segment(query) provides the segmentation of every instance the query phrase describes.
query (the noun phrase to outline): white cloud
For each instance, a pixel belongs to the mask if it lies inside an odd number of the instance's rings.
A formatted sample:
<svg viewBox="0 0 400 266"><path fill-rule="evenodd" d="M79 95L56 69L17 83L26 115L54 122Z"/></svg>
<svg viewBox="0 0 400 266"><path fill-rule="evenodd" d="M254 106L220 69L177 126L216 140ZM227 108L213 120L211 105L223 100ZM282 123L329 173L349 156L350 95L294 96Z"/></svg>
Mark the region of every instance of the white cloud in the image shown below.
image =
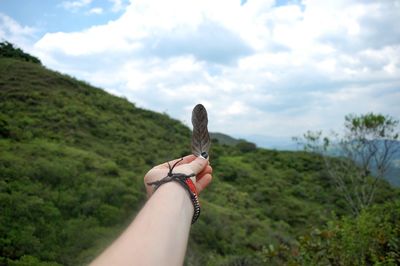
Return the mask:
<svg viewBox="0 0 400 266"><path fill-rule="evenodd" d="M29 51L32 49L30 44L35 36L35 34L37 31L35 28L21 25L10 17L4 14L0 13L0 41L7 41L17 45L26 50Z"/></svg>
<svg viewBox="0 0 400 266"><path fill-rule="evenodd" d="M88 12L88 14L95 14L99 15L103 13L103 9L99 7L94 7L96 8L91 8Z"/></svg>
<svg viewBox="0 0 400 266"><path fill-rule="evenodd" d="M68 10L75 10L79 9L83 7L85 7L91 4L92 0L77 0L75 1L63 1L61 5L63 7Z"/></svg>
<svg viewBox="0 0 400 266"><path fill-rule="evenodd" d="M202 1L173 0L169 1L145 0L132 0L120 18L103 25L97 25L79 32L65 33L48 33L35 44L35 50L44 56L43 61L50 66L87 80L116 94L123 95L143 107L165 112L187 123L191 107L201 101L209 109L211 130L220 131L238 136L251 135L261 135L278 137L300 135L304 130L321 128L326 129L338 127L346 113L381 112L400 117L400 47L400 34L397 26L400 10L398 1L365 2L353 1L304 1L300 4L290 4L283 6L275 6L274 1L250 0L242 6L240 0ZM122 1L114 1L116 6L121 5Z"/></svg>
<svg viewBox="0 0 400 266"><path fill-rule="evenodd" d="M110 9L114 12L118 12L124 9L125 5L124 0L110 0L108 1L112 3L112 8Z"/></svg>

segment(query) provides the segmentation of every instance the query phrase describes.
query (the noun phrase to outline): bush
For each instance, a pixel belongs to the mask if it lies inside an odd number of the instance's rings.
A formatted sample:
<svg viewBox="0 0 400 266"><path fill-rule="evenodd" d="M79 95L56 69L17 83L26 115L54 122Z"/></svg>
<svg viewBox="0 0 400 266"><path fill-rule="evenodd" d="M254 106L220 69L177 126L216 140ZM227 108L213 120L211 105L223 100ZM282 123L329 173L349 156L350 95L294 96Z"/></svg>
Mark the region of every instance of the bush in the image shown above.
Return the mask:
<svg viewBox="0 0 400 266"><path fill-rule="evenodd" d="M392 203L388 203L382 206L376 206L362 212L357 218L349 217L345 217L339 220L329 222L327 226L323 230L316 229L310 233L300 238L299 254L293 260L302 265L400 265L400 201Z"/></svg>
<svg viewBox="0 0 400 266"><path fill-rule="evenodd" d="M8 42L1 42L0 45L0 57L5 57L21 59L28 62L32 62L37 64L41 64L41 61L37 58L22 51L21 49L14 47L14 45Z"/></svg>

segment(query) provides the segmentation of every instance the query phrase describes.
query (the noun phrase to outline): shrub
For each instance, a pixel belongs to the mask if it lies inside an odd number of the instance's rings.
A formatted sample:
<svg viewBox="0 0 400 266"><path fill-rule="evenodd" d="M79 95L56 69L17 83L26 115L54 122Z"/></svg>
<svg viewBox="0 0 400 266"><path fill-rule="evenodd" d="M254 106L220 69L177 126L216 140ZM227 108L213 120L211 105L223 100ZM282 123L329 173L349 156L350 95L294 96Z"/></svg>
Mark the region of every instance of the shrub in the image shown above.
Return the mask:
<svg viewBox="0 0 400 266"><path fill-rule="evenodd" d="M363 211L357 218L345 217L339 220L329 222L327 226L323 230L316 229L309 234L300 238L299 255L293 259L302 265L400 265L400 201L379 206L376 206Z"/></svg>
<svg viewBox="0 0 400 266"><path fill-rule="evenodd" d="M41 64L41 61L37 58L31 55L24 52L19 48L14 47L14 45L8 42L1 42L0 45L0 57L5 57L21 59L28 62L32 62L34 63Z"/></svg>

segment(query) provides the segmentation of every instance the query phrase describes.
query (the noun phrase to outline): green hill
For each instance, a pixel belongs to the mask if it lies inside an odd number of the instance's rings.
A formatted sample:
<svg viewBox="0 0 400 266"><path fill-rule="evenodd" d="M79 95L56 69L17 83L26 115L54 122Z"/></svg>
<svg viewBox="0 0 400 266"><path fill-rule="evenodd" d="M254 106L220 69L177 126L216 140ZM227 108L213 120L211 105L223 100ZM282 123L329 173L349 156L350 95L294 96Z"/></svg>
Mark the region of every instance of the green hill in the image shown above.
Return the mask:
<svg viewBox="0 0 400 266"><path fill-rule="evenodd" d="M87 263L116 237L133 218L145 201L145 196L142 177L155 164L190 153L190 129L168 116L139 108L125 99L116 97L86 83L47 69L37 62L26 61L14 56L0 58L0 265L82 265ZM312 228L324 226L329 220L348 213L345 202L331 184L323 170L321 158L316 155L302 152L282 152L213 143L210 157L214 172L213 184L200 196L203 209L200 219L192 228L186 260L186 265L264 265L271 255L271 247L285 247L289 250L297 250L299 237L308 233ZM399 191L382 181L377 192L376 204L399 197ZM275 256L268 264L283 264L296 254L291 252Z"/></svg>
<svg viewBox="0 0 400 266"><path fill-rule="evenodd" d="M210 137L214 140L216 140L219 144L234 145L238 144L241 141L238 139L236 139L226 134L221 133L217 132L213 133L214 132L210 132Z"/></svg>

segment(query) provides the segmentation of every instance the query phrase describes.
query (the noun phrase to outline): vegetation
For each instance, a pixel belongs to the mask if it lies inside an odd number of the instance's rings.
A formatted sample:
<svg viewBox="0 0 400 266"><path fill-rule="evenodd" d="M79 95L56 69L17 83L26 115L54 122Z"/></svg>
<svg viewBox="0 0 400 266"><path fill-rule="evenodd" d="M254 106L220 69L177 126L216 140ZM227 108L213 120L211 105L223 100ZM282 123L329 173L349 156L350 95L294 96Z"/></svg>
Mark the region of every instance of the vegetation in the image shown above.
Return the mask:
<svg viewBox="0 0 400 266"><path fill-rule="evenodd" d="M400 259L400 201L395 202L389 202L380 206L375 206L369 209L363 209L358 217L354 219L347 217L330 221L321 229L314 229L309 233L299 238L299 246L294 250L295 256L289 253L289 249L283 246L275 248L266 249L267 261L273 261L278 255L291 258L289 264L296 265L399 265Z"/></svg>
<svg viewBox="0 0 400 266"><path fill-rule="evenodd" d="M190 153L190 130L179 122L165 115L141 109L124 99L116 97L73 78L46 69L42 65L12 57L0 57L0 265L86 265L115 238L133 218L146 200L142 179L147 170L155 164ZM393 254L398 234L398 200L400 191L379 179L373 203L377 205L354 221L350 220L346 203L332 184L320 155L303 152L282 152L257 148L251 145L224 145L214 141L210 155L214 173L213 184L201 195L202 215L192 228L185 265L309 265L318 260L318 253L310 247L318 244L328 257L334 256L342 242L351 247L337 264L344 263L364 250L356 245L357 240L343 237L348 232L357 233L353 229L361 225L366 229L355 236L368 244L369 252L378 259L364 256L367 265L370 261L388 265L399 258ZM314 232L308 243L306 237L316 228L334 233L336 241L322 242ZM377 245L382 237L389 244ZM370 223L370 218L378 213L382 214ZM382 253L386 260L381 260Z"/></svg>
<svg viewBox="0 0 400 266"><path fill-rule="evenodd" d="M12 58L19 59L29 62L35 63L37 64L41 64L41 61L37 58L31 55L24 52L19 48L14 47L14 45L10 43L6 42L2 42L1 44L0 42L0 57Z"/></svg>
<svg viewBox="0 0 400 266"><path fill-rule="evenodd" d="M385 116L378 114L369 113L365 115L349 115L345 117L345 130L343 134L334 133L335 140L326 136L322 138L322 132L307 132L304 136L304 145L305 149L319 153L323 156L327 172L337 188L343 196L354 215L358 215L362 209L369 207L372 203L375 195L378 180L383 179L386 175L395 157L400 151L397 128L399 121L389 116Z"/></svg>
<svg viewBox="0 0 400 266"><path fill-rule="evenodd" d="M238 144L241 141L238 139L236 139L228 135L221 133L216 133L210 132L211 139L219 143L219 144L234 145Z"/></svg>

